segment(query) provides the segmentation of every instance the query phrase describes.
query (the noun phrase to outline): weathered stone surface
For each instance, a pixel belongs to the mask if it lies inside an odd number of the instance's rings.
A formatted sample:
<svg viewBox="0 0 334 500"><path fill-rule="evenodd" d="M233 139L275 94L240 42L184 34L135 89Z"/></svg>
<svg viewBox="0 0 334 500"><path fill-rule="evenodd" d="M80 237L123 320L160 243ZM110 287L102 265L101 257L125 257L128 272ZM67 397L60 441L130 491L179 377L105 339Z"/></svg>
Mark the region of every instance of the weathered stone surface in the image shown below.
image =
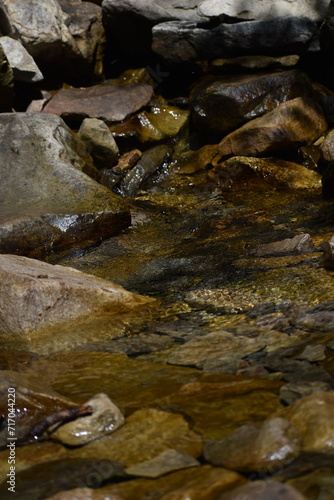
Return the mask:
<svg viewBox="0 0 334 500"><path fill-rule="evenodd" d="M102 22L102 11L101 7L90 2L73 0L57 0L61 7L62 11L66 14L65 19L65 23L74 39L79 50L83 58L82 66L86 66L86 70L92 77L99 78L103 77L103 63L105 40L105 34ZM81 72L84 76L85 67L82 67Z"/></svg>
<svg viewBox="0 0 334 500"><path fill-rule="evenodd" d="M109 484L98 489L81 488L62 492L51 497L47 500L104 500L108 499L117 500L148 500L153 497L165 500L178 500L188 498L192 500L203 500L214 499L217 495L230 490L242 484L246 481L240 474L220 468L212 467L208 465L204 465L193 470L184 470L172 473L152 481L152 479L139 479L123 482L116 484Z"/></svg>
<svg viewBox="0 0 334 500"><path fill-rule="evenodd" d="M93 457L101 459L110 459L118 461L123 465L129 467L144 461L152 459L157 455L169 449L175 448L196 458L200 455L202 447L202 440L201 436L190 430L189 425L181 415L169 413L150 408L137 411L126 419L126 423L113 434L87 444L86 446L73 450L72 456L83 458Z"/></svg>
<svg viewBox="0 0 334 500"><path fill-rule="evenodd" d="M33 256L40 256L62 246L71 245L80 241L100 241L101 237L109 237L130 224L130 216L124 202L86 175L81 170L95 175L96 170L93 165L91 157L87 153L85 144L76 137L58 116L46 114L16 113L0 115L1 165L0 169L2 181L0 188L0 252L5 253L18 253Z"/></svg>
<svg viewBox="0 0 334 500"><path fill-rule="evenodd" d="M314 249L314 245L310 234L303 234L297 235L292 238L287 238L283 240L257 246L257 247L250 251L250 254L256 257L261 257L270 255L285 254L313 253Z"/></svg>
<svg viewBox="0 0 334 500"><path fill-rule="evenodd" d="M199 462L189 455L186 454L175 449L168 449L151 459L126 468L125 472L130 475L152 478L156 478L168 473L178 470L192 467L196 467L200 465Z"/></svg>
<svg viewBox="0 0 334 500"><path fill-rule="evenodd" d="M64 424L59 427L53 432L51 431L51 438L61 442L63 444L73 446L77 446L85 444L100 437L111 433L115 431L124 424L125 420L123 415L120 410L109 398L106 394L100 393L83 404L92 406L93 411L92 415L85 416L79 419Z"/></svg>
<svg viewBox="0 0 334 500"><path fill-rule="evenodd" d="M0 46L0 113L11 111L14 101L13 76L13 72L2 46Z"/></svg>
<svg viewBox="0 0 334 500"><path fill-rule="evenodd" d="M320 381L307 382L300 381L302 382L289 383L281 387L280 392L280 400L286 404L290 405L294 403L299 399L305 396L318 392L330 391L332 388L328 383Z"/></svg>
<svg viewBox="0 0 334 500"><path fill-rule="evenodd" d="M150 111L143 111L130 118L125 122L111 126L110 129L115 137L129 138L134 137L142 143L146 143L157 142L167 138L172 137L178 134L187 121L189 116L189 111L180 109L174 106L171 106L164 103L158 103L151 107Z"/></svg>
<svg viewBox="0 0 334 500"><path fill-rule="evenodd" d="M123 196L133 197L144 183L146 179L159 169L167 158L170 153L170 148L165 145L158 145L146 150L133 168L127 172L125 176L122 180L118 189L117 192Z"/></svg>
<svg viewBox="0 0 334 500"><path fill-rule="evenodd" d="M288 17L241 22L232 24L224 23L211 27L209 22L206 26L200 23L185 21L169 21L158 24L152 28L153 37L152 50L171 62L184 62L196 60L209 60L222 57L237 56L243 54L280 53L278 54L302 53L306 51L317 29L316 22L303 18Z"/></svg>
<svg viewBox="0 0 334 500"><path fill-rule="evenodd" d="M306 500L306 498L298 491L294 488L288 485L280 483L271 479L266 479L268 480L249 482L249 483L219 497L217 500L238 500L242 498L247 498L247 500Z"/></svg>
<svg viewBox="0 0 334 500"><path fill-rule="evenodd" d="M49 327L54 324L105 313L115 314L128 309L146 304L152 300L132 293L108 281L83 273L72 268L52 265L24 257L9 255L0 255L0 273L1 277L0 294L0 327L1 331L20 334L26 334Z"/></svg>
<svg viewBox="0 0 334 500"><path fill-rule="evenodd" d="M83 121L78 132L79 137L85 142L97 168L111 168L117 161L119 150L112 134L104 121L93 118L85 118Z"/></svg>
<svg viewBox="0 0 334 500"><path fill-rule="evenodd" d="M3 35L7 35L20 41L34 59L42 71L44 75L49 74L55 71L59 76L65 74L69 77L75 77L75 73L80 73L80 65L83 61L77 45L66 24L66 16L56 0L43 0L37 3L23 0L3 0L0 5L1 21L0 27Z"/></svg>
<svg viewBox="0 0 334 500"><path fill-rule="evenodd" d="M325 345L319 344L310 344L305 347L305 349L298 355L298 359L304 359L311 362L323 361L326 357L325 351L326 349Z"/></svg>
<svg viewBox="0 0 334 500"><path fill-rule="evenodd" d="M282 415L301 433L302 437L301 445L303 451L317 453L328 453L332 454L334 446L333 440L334 424L334 390L327 392L317 392L298 400L290 407L282 411Z"/></svg>
<svg viewBox="0 0 334 500"><path fill-rule="evenodd" d="M235 131L226 136L219 144L219 153L222 157L234 155L253 156L267 155L272 152L295 148L306 143L308 144L318 138L327 128L327 123L321 110L314 102L307 99L297 98L279 105L272 111L261 117L255 119L247 123Z"/></svg>
<svg viewBox="0 0 334 500"><path fill-rule="evenodd" d="M7 36L2 36L0 39L0 43L5 53L9 63L13 71L14 80L33 83L41 81L44 77L35 62L31 56L19 41Z"/></svg>
<svg viewBox="0 0 334 500"><path fill-rule="evenodd" d="M191 94L194 125L200 130L205 133L223 136L245 123L260 116L272 110L282 103L295 98L311 96L313 92L310 81L307 75L297 70L279 72L256 75L228 75L220 77L208 82L204 80L195 86Z"/></svg>
<svg viewBox="0 0 334 500"><path fill-rule="evenodd" d="M303 312L297 317L295 321L295 325L299 328L307 330L311 330L330 331L334 330L334 301L319 304L313 308Z"/></svg>
<svg viewBox="0 0 334 500"><path fill-rule="evenodd" d="M239 191L251 188L264 189L308 189L320 187L321 183L321 176L316 172L296 163L283 160L276 158L256 158L244 156L237 156L228 159L218 164L212 169L208 173L209 180L218 184L220 188L226 191Z"/></svg>
<svg viewBox="0 0 334 500"><path fill-rule="evenodd" d="M45 107L42 112L54 114L68 120L81 121L86 117L103 119L106 123L121 121L148 103L152 95L153 91L152 86L145 84L127 84L123 85L96 85L85 89L81 88L63 89L58 92Z"/></svg>
<svg viewBox="0 0 334 500"><path fill-rule="evenodd" d="M204 448L204 456L212 465L225 467L229 469L245 472L271 472L281 469L291 462L298 456L300 449L300 436L297 430L286 420L282 418L274 418L267 421L260 427L250 424L241 427L221 441L208 441Z"/></svg>
<svg viewBox="0 0 334 500"><path fill-rule="evenodd" d="M320 148L321 155L322 159L326 162L330 162L334 160L334 130L330 130L326 135L326 136L323 142L321 143Z"/></svg>

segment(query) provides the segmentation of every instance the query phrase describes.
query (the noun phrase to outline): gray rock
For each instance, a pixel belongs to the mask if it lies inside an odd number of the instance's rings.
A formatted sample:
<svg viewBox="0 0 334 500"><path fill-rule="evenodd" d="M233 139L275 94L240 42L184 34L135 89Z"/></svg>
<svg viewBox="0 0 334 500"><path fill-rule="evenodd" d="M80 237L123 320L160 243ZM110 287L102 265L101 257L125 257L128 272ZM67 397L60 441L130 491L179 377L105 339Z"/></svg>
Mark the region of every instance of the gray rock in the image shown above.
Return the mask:
<svg viewBox="0 0 334 500"><path fill-rule="evenodd" d="M0 113L11 111L14 101L14 83L13 72L2 46L0 46Z"/></svg>
<svg viewBox="0 0 334 500"><path fill-rule="evenodd" d="M110 399L106 394L100 393L83 404L88 405L92 407L93 412L92 414L75 420L56 427L55 431L50 430L51 438L61 442L66 445L73 446L77 446L85 444L115 431L124 424L125 420L123 415L120 410Z"/></svg>
<svg viewBox="0 0 334 500"><path fill-rule="evenodd" d="M296 236L292 238L287 238L283 240L261 245L251 250L250 254L256 257L260 257L281 254L297 254L310 253L314 251L314 245L311 236L305 233Z"/></svg>
<svg viewBox="0 0 334 500"><path fill-rule="evenodd" d="M14 80L32 83L38 82L44 79L43 75L36 64L34 60L20 42L8 36L0 37L0 43L7 57L9 63L13 71Z"/></svg>
<svg viewBox="0 0 334 500"><path fill-rule="evenodd" d="M87 153L85 144L76 137L59 117L47 114L16 113L0 115L0 140L2 145L0 153L0 170L2 181L0 187L0 252L5 253L18 253L32 256L36 256L67 245L72 245L84 240L97 241L116 233L130 223L130 216L124 202L118 197L89 177L82 171L95 173L91 157Z"/></svg>
<svg viewBox="0 0 334 500"><path fill-rule="evenodd" d="M136 476L152 478L156 478L173 471L199 466L199 462L189 455L176 449L168 449L151 459L134 465L125 469L125 473Z"/></svg>
<svg viewBox="0 0 334 500"><path fill-rule="evenodd" d="M325 349L326 351L325 345L319 344L308 344L304 349L298 356L298 359L304 359L311 362L322 361L326 359Z"/></svg>
<svg viewBox="0 0 334 500"><path fill-rule="evenodd" d="M56 265L56 266L25 257L10 255L0 255L0 331L5 334L10 333L27 335L33 332L44 330L53 325L76 320L88 320L92 314L95 318L100 314L116 314L123 310L128 310L134 307L146 304L152 300L130 293L121 287L110 282L81 272L74 269Z"/></svg>
<svg viewBox="0 0 334 500"><path fill-rule="evenodd" d="M105 122L101 120L92 118L86 118L82 123L78 133L79 137L85 142L97 168L110 168L117 162L119 150L114 138Z"/></svg>
<svg viewBox="0 0 334 500"><path fill-rule="evenodd" d="M160 146L155 146L145 151L134 167L128 171L121 184L118 191L122 196L126 196L133 197L144 183L146 179L154 173L163 164L170 152L170 148L165 145L158 145Z"/></svg>
<svg viewBox="0 0 334 500"><path fill-rule="evenodd" d="M289 383L281 387L280 392L280 397L281 401L288 405L295 403L299 399L305 396L307 396L316 392L329 391L332 389L328 383L320 381L302 382L303 381L295 383Z"/></svg>
<svg viewBox="0 0 334 500"><path fill-rule="evenodd" d="M184 21L169 21L158 24L152 28L153 37L152 50L170 62L183 62L187 61L213 59L239 55L246 53L258 54L271 52L288 53L302 53L307 50L317 30L317 24L313 21L304 18L288 17L282 17L266 20L241 22L233 24L223 23L215 27L204 27L199 23Z"/></svg>
<svg viewBox="0 0 334 500"><path fill-rule="evenodd" d="M58 92L44 108L42 112L58 115L65 119L76 121L81 121L87 117L101 119L108 123L122 121L148 103L153 93L152 86L145 84L130 84L121 85L97 85L86 88L80 88L63 89Z"/></svg>

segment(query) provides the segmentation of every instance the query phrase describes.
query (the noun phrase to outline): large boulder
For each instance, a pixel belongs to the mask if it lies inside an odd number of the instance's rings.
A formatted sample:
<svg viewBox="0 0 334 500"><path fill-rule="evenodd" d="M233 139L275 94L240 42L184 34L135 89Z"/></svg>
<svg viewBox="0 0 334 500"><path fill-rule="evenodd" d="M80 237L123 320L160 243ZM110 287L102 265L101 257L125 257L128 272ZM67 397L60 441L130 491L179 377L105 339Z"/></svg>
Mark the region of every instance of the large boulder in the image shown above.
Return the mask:
<svg viewBox="0 0 334 500"><path fill-rule="evenodd" d="M88 241L90 243L113 235L130 224L130 216L126 206L122 200L84 173L84 171L94 174L95 170L84 143L77 138L59 117L52 115L23 113L9 114L5 113L0 116L0 141L2 145L0 152L0 253L18 253L22 255L39 256L61 247Z"/></svg>
<svg viewBox="0 0 334 500"><path fill-rule="evenodd" d="M287 17L232 23L222 23L212 26L210 22L204 24L186 21L168 21L154 26L152 30L153 35L152 50L168 61L176 63L198 60L210 60L222 57L229 57L244 54L259 54L266 53L282 55L282 54L301 53L306 51L315 37L317 30L317 23L307 18Z"/></svg>
<svg viewBox="0 0 334 500"><path fill-rule="evenodd" d="M57 0L42 0L38 2L27 2L23 0L0 0L0 33L11 37L20 41L29 53L33 57L45 76L54 77L58 80L67 79L75 81L81 78L88 80L94 75L95 67L95 55L91 74L86 74L90 64L90 55L82 49L82 42L76 43L77 34L73 28L72 32L73 23L69 22L69 17L62 9ZM90 49L91 52L96 42L95 40Z"/></svg>
<svg viewBox="0 0 334 500"><path fill-rule="evenodd" d="M12 255L0 255L0 333L7 334L27 335L37 331L41 331L58 324L63 324L70 321L87 320L106 314L113 315L150 303L152 299L133 294L107 280L100 279L72 268L49 264L25 257Z"/></svg>
<svg viewBox="0 0 334 500"><path fill-rule="evenodd" d="M299 97L298 98L288 101L278 106L270 112L243 125L243 126L227 135L220 143L218 148L219 152L218 156L224 157L233 156L255 156L268 155L274 152L295 149L302 145L311 143L319 137L327 128L327 123L321 109L314 101Z"/></svg>
<svg viewBox="0 0 334 500"><path fill-rule="evenodd" d="M221 76L211 81L205 80L196 85L191 94L193 113L193 120L196 127L203 132L222 136L230 132L243 124L272 110L283 102L302 96L311 96L313 91L310 80L307 75L297 70L291 70L266 74Z"/></svg>

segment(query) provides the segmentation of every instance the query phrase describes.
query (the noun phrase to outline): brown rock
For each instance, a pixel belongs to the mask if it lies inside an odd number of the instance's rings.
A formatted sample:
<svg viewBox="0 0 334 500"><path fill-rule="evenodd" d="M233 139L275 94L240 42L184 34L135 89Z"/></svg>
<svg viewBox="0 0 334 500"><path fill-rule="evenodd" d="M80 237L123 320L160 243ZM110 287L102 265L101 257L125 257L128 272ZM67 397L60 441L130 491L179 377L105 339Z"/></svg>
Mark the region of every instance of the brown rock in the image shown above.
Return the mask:
<svg viewBox="0 0 334 500"><path fill-rule="evenodd" d="M219 144L219 154L221 157L242 155L247 156L256 156L267 155L272 152L285 150L295 148L304 144L309 144L316 139L327 129L327 123L321 110L313 101L299 97L298 98L288 101L280 105L272 111L261 117L247 123L240 128L226 136Z"/></svg>
<svg viewBox="0 0 334 500"><path fill-rule="evenodd" d="M92 315L96 317L100 314L116 314L127 309L147 304L152 300L129 292L123 288L108 281L83 273L72 268L52 265L24 257L9 255L0 255L0 328L3 333L28 334L34 331L44 329L52 325L66 322L70 320L87 319Z"/></svg>
<svg viewBox="0 0 334 500"><path fill-rule="evenodd" d="M178 470L200 466L199 462L189 455L186 454L175 449L168 449L151 459L137 464L127 468L125 472L130 475L152 478L156 478L165 474Z"/></svg>
<svg viewBox="0 0 334 500"><path fill-rule="evenodd" d="M287 238L283 240L261 245L251 250L250 254L256 257L262 257L271 255L284 254L295 254L312 253L314 250L314 245L312 239L310 235L305 233L305 234L296 235L295 237L291 238Z"/></svg>
<svg viewBox="0 0 334 500"><path fill-rule="evenodd" d="M255 158L243 156L237 156L226 160L216 165L213 169L208 172L208 176L209 180L218 184L220 188L226 191L241 190L252 188L265 189L303 189L320 187L321 183L321 178L318 173L296 163L290 162L276 158Z"/></svg>
<svg viewBox="0 0 334 500"><path fill-rule="evenodd" d="M50 100L42 112L55 114L67 120L80 121L87 117L101 119L108 123L121 121L147 104L152 96L153 90L151 86L146 84L127 84L123 85L97 85L87 88L82 88L62 89Z"/></svg>
<svg viewBox="0 0 334 500"><path fill-rule="evenodd" d="M241 500L241 498L247 498L247 500L306 500L306 498L294 488L288 485L280 483L271 479L268 479L264 481L257 481L251 482L219 497L217 500Z"/></svg>
<svg viewBox="0 0 334 500"><path fill-rule="evenodd" d="M307 75L297 70L287 71L257 75L242 75L219 77L208 83L204 80L195 87L191 94L194 124L200 130L207 133L223 136L247 122L265 114L284 102L301 96L306 97L312 95L311 83Z"/></svg>

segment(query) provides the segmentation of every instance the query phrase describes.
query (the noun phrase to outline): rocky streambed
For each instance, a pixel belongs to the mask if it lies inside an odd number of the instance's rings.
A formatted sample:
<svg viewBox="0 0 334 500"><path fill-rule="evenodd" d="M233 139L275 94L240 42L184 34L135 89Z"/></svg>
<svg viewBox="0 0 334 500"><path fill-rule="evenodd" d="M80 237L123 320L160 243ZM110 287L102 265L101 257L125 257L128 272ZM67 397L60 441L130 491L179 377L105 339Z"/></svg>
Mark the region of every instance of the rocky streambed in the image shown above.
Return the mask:
<svg viewBox="0 0 334 500"><path fill-rule="evenodd" d="M333 107L334 77L330 64L333 47L333 2L274 2L249 2L247 10L238 2L195 1L165 2L44 0L38 3L2 0L0 7L0 453L0 498L49 499L178 500L289 499L331 500L334 496L334 308Z"/></svg>

